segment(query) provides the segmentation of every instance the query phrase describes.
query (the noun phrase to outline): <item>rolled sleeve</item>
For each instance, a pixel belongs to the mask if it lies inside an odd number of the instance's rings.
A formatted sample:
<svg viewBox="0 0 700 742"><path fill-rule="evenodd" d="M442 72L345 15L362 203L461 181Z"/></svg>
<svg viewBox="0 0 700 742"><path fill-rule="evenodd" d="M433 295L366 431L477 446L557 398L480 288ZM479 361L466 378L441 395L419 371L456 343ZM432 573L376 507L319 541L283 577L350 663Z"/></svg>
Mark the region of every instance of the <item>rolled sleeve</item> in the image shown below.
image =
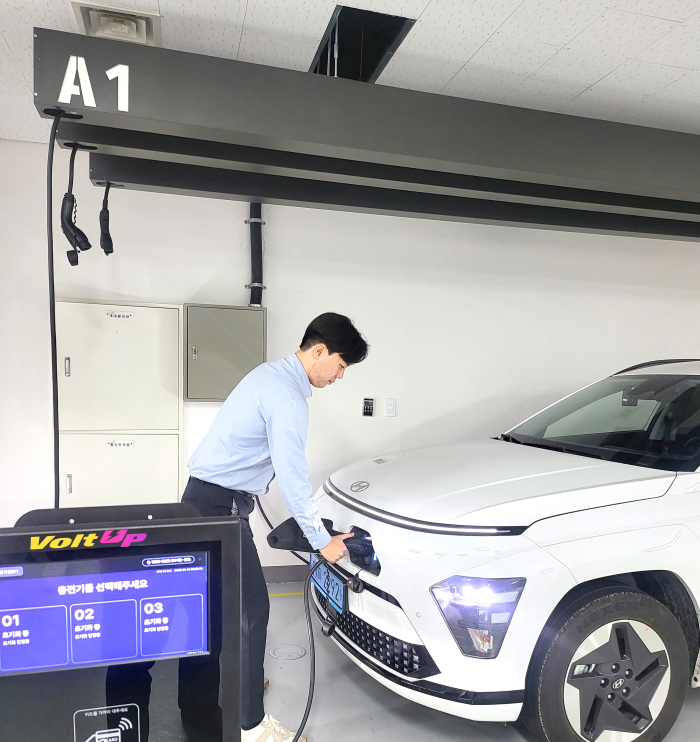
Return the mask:
<svg viewBox="0 0 700 742"><path fill-rule="evenodd" d="M298 523L313 548L318 549L325 547L330 542L331 537L322 522L313 497L313 491L308 478L308 466L305 451L309 420L308 406L304 401L291 400L277 407L266 421L268 444L272 463L284 501L289 511Z"/></svg>

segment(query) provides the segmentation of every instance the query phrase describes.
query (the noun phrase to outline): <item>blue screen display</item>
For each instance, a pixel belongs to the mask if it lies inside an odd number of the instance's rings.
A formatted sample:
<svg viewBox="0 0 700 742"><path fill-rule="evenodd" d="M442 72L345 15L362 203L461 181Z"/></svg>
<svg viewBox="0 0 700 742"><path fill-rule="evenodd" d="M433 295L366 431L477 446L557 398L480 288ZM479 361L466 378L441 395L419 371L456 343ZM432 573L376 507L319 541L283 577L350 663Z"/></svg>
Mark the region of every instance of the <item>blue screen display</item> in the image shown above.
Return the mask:
<svg viewBox="0 0 700 742"><path fill-rule="evenodd" d="M113 557L30 564L0 566L0 675L62 668L107 665L112 663L206 654L209 650L208 623L208 556L205 551L185 554Z"/></svg>

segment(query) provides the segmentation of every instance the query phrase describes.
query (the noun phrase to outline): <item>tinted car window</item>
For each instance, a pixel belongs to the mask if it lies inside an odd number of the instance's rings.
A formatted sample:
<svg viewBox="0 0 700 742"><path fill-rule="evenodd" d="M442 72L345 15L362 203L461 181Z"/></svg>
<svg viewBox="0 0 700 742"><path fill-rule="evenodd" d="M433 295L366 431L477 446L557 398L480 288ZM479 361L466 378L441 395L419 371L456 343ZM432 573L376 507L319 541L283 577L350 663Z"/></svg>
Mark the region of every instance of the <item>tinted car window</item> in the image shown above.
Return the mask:
<svg viewBox="0 0 700 742"><path fill-rule="evenodd" d="M695 471L700 465L700 377L668 375L620 375L603 380L557 403L516 428L505 438L513 442L555 449L617 462L673 471Z"/></svg>

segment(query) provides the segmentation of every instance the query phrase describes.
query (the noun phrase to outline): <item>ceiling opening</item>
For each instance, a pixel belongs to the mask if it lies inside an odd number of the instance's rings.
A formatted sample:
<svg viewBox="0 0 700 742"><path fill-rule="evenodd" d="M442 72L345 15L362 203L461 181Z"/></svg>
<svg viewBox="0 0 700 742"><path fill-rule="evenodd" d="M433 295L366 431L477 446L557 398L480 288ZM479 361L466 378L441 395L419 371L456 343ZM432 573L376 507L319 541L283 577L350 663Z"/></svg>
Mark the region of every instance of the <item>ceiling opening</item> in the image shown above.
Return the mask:
<svg viewBox="0 0 700 742"><path fill-rule="evenodd" d="M309 72L372 83L377 79L415 22L413 19L379 13L338 5L335 9L312 63Z"/></svg>

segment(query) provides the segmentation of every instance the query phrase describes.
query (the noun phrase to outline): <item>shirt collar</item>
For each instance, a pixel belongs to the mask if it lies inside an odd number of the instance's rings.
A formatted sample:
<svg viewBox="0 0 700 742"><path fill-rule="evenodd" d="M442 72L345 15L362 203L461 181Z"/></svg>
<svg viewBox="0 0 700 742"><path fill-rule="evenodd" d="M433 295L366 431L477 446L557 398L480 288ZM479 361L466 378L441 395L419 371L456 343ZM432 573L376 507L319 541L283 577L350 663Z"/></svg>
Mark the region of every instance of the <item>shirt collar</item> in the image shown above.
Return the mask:
<svg viewBox="0 0 700 742"><path fill-rule="evenodd" d="M303 366L295 352L286 358L297 374L302 384L302 388L306 398L310 398L312 395L312 388L307 374Z"/></svg>

